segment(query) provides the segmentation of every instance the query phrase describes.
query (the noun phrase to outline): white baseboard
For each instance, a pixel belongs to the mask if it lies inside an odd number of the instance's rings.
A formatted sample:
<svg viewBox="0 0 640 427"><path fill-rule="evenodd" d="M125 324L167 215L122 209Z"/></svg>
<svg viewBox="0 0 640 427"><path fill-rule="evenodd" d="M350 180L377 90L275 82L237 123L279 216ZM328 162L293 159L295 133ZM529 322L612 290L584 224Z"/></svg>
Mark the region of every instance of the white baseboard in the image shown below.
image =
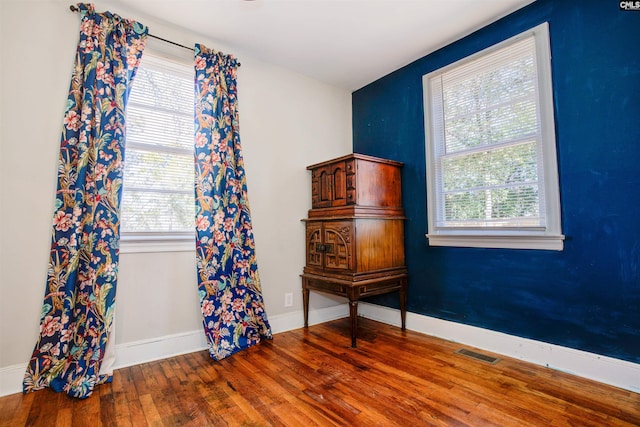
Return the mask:
<svg viewBox="0 0 640 427"><path fill-rule="evenodd" d="M301 328L304 326L304 316L302 310L293 312L269 317L269 322L273 333L275 334ZM348 304L342 304L322 309L312 310L309 311L309 325L312 325L326 322L342 318L349 316Z"/></svg>
<svg viewBox="0 0 640 427"><path fill-rule="evenodd" d="M150 362L207 349L206 338L202 329L198 330L164 336L151 339L119 344L115 346L115 360L114 369L118 369L139 364Z"/></svg>
<svg viewBox="0 0 640 427"><path fill-rule="evenodd" d="M22 391L22 384L27 365L27 361L23 364L12 365L0 368L0 397L20 392Z"/></svg>
<svg viewBox="0 0 640 427"><path fill-rule="evenodd" d="M407 329L485 350L586 378L635 392L640 394L640 365L614 358L524 338L413 313L407 313ZM366 303L359 303L359 312L361 316L392 325L401 326L399 310Z"/></svg>
<svg viewBox="0 0 640 427"><path fill-rule="evenodd" d="M151 339L119 344L115 345L115 362L113 368L117 369L207 349L207 345L204 331L200 329L183 333L164 336ZM28 362L0 368L0 396L22 392L22 383ZM304 327L303 314L301 310L295 312L269 317L269 321L274 334ZM310 311L309 316L309 324L317 324L341 318L348 316L348 307L345 303L341 305Z"/></svg>

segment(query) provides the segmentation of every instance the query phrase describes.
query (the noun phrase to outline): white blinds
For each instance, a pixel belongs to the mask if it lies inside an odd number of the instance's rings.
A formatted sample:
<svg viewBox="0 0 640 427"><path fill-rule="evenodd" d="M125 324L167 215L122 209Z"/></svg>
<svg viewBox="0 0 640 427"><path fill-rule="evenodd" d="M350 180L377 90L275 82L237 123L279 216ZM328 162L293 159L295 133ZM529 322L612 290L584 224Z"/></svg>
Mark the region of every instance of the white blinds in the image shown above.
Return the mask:
<svg viewBox="0 0 640 427"><path fill-rule="evenodd" d="M436 227L469 228L499 227L503 228L544 227L544 205L542 163L535 39L531 36L506 47L431 76L429 81L434 145L433 165L435 169L437 206Z"/></svg>
<svg viewBox="0 0 640 427"><path fill-rule="evenodd" d="M182 64L145 54L135 78L127 107L127 126L124 183L122 204L121 229L122 233L194 233L194 161L193 157L194 119L194 71L191 65Z"/></svg>

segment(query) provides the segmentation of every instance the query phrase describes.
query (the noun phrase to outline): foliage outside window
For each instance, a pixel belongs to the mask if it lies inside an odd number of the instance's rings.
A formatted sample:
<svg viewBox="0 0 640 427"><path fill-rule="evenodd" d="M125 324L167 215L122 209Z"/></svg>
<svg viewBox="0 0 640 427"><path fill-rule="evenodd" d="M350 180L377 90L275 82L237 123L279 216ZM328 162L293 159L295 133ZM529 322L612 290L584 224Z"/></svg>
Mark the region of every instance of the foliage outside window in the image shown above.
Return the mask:
<svg viewBox="0 0 640 427"><path fill-rule="evenodd" d="M127 125L125 167L123 189L121 231L123 241L126 247L128 242L169 242L174 248L178 241L194 242L194 150L193 146L194 130L194 94L193 90L194 73L192 65L175 62L145 52L133 84L127 108ZM194 248L188 242L185 247Z"/></svg>
<svg viewBox="0 0 640 427"><path fill-rule="evenodd" d="M560 210L552 98L548 27L544 24L491 48L424 76L429 230L430 245L546 249L562 250L564 244L560 229Z"/></svg>

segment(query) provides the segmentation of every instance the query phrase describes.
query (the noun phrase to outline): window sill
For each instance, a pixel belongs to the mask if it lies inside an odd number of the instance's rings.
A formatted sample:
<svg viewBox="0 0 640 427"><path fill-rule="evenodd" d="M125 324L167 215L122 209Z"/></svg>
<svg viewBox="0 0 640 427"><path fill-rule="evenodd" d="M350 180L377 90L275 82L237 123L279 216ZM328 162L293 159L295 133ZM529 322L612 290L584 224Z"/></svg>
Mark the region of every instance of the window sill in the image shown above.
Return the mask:
<svg viewBox="0 0 640 427"><path fill-rule="evenodd" d="M145 253L168 252L182 252L195 251L195 235L123 235L120 239L120 253Z"/></svg>
<svg viewBox="0 0 640 427"><path fill-rule="evenodd" d="M548 250L563 251L565 235L456 235L426 234L430 246L442 246L461 247L484 248L523 249Z"/></svg>

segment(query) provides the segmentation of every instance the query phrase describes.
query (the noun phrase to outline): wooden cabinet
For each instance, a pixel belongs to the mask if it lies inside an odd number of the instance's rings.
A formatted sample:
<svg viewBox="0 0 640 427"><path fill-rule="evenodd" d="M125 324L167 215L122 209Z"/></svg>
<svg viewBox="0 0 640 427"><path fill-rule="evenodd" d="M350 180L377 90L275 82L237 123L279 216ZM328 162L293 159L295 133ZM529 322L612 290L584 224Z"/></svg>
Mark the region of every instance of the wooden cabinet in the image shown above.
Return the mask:
<svg viewBox="0 0 640 427"><path fill-rule="evenodd" d="M320 216L331 215L331 210L321 209L344 206L357 206L361 208L367 207L371 210L383 210L388 211L395 208L397 214L401 214L402 209L401 196L401 163L356 154L306 167L311 171L312 193L312 214Z"/></svg>
<svg viewBox="0 0 640 427"><path fill-rule="evenodd" d="M305 328L308 326L309 292L311 290L348 297L350 307L352 347L356 347L357 329L357 304L360 297L398 291L400 299L402 329L405 329L407 272L404 262L404 217L401 200L401 171L402 163L358 154L353 154L310 166L312 187L312 207L306 220L306 260L302 280Z"/></svg>

